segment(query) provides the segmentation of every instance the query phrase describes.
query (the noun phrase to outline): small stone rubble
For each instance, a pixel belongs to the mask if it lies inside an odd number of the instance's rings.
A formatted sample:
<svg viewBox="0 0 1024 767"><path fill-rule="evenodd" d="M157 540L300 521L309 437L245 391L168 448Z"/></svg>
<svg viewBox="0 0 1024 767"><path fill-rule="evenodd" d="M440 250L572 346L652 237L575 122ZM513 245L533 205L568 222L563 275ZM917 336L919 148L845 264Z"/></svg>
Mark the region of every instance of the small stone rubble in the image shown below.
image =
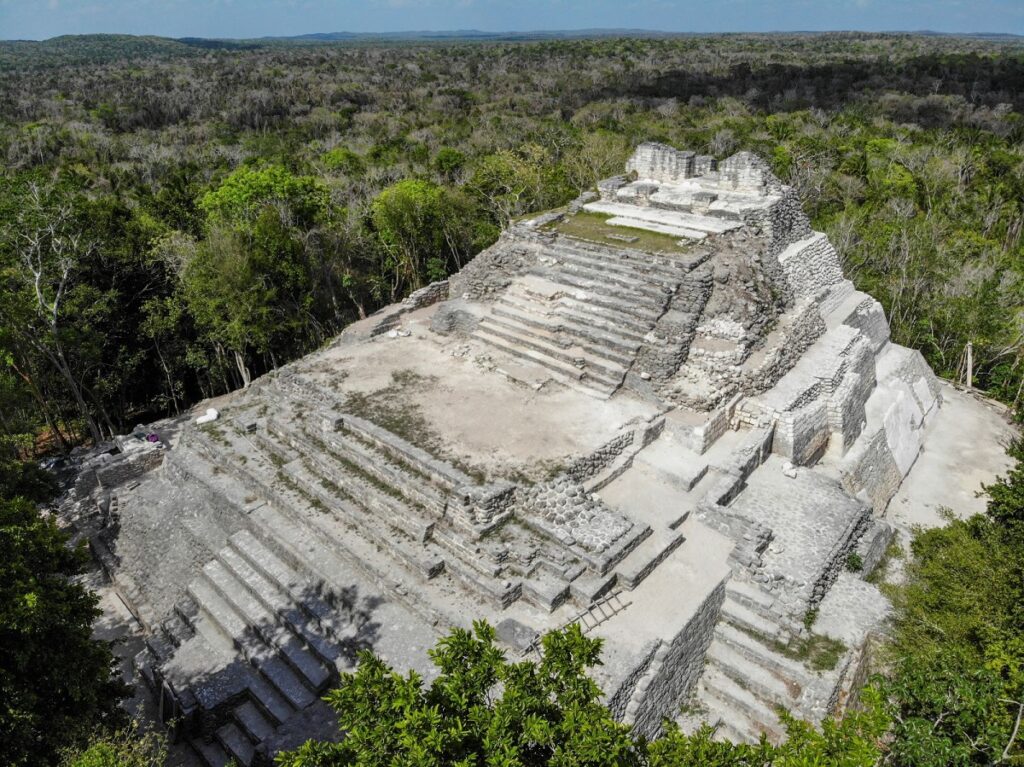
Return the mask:
<svg viewBox="0 0 1024 767"><path fill-rule="evenodd" d="M795 194L754 154L718 159L657 144L641 144L622 175L604 181L566 208L515 224L460 272L347 329L332 345L263 378L217 405L221 417L209 424L176 422L166 443L113 446L83 461L62 506L147 634L134 666L159 703L161 716L209 767L269 765L275 752L311 737L338 737L321 696L367 647L397 666L431 674L427 650L448 628L484 618L501 627L511 654L612 597L621 608L590 628L605 640L606 664L596 672L613 712L649 737L687 701L695 715L680 718L687 728L707 719L735 739L780 738L779 705L816 722L832 711L860 672L861 644L885 613L882 608L837 614L872 590L845 569L852 552L873 568L888 542L889 528L878 519L914 464L942 401L938 383L919 353L893 345L882 307L844 278L837 255L824 234L812 232ZM797 651L820 631L804 624L819 606L828 612L820 630L847 642L835 669L807 667Z"/></svg>

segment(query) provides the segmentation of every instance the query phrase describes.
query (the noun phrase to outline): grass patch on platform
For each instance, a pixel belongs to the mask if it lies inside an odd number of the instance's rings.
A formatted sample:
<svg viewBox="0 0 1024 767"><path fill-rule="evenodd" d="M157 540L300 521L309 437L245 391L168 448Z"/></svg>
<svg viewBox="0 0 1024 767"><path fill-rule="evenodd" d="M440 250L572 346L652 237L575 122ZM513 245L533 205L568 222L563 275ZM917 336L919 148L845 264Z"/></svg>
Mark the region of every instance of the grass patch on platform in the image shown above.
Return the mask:
<svg viewBox="0 0 1024 767"><path fill-rule="evenodd" d="M815 671L826 671L834 669L847 648L844 643L826 636L812 633L805 637L798 637L785 642L741 626L735 627L781 655L800 662Z"/></svg>
<svg viewBox="0 0 1024 767"><path fill-rule="evenodd" d="M423 376L409 369L393 371L390 385L372 392L349 392L344 405L345 410L353 415L371 422L440 460L447 462L480 483L487 482L486 474L478 467L469 464L450 454L443 440L423 415L420 407L413 399L412 395L418 388L436 383L437 378L433 376Z"/></svg>
<svg viewBox="0 0 1024 767"><path fill-rule="evenodd" d="M677 254L686 252L690 247L689 243L679 244L680 238L643 229L611 225L606 222L611 216L585 211L584 210L542 227L575 238L608 246L634 249L644 251ZM621 238L635 238L635 241L627 242Z"/></svg>

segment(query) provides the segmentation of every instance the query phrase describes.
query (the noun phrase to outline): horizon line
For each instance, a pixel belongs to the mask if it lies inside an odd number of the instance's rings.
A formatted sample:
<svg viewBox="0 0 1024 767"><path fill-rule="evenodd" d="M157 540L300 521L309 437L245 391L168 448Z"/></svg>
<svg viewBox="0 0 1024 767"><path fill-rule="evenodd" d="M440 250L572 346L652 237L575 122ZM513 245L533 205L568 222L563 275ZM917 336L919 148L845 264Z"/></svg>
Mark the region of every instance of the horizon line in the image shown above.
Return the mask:
<svg viewBox="0 0 1024 767"><path fill-rule="evenodd" d="M817 35L840 34L893 35L917 35L928 36L1024 38L1024 34L1012 32L976 31L950 32L925 29L888 29L884 30L848 29L831 29L721 30L712 31L658 30L645 28L586 27L521 30L488 30L472 28L458 29L431 29L368 31L357 32L345 30L326 32L307 32L290 35L265 35L250 37L209 36L195 35L172 36L152 33L108 32L68 33L40 39L30 38L0 38L0 43L44 43L64 38L113 36L143 38L156 38L174 41L197 40L220 41L265 41L304 40L330 42L332 37L371 37L383 39L414 36L455 37L479 36L500 37L535 35L586 35L590 34L619 35L644 35L664 37L679 36L756 35Z"/></svg>

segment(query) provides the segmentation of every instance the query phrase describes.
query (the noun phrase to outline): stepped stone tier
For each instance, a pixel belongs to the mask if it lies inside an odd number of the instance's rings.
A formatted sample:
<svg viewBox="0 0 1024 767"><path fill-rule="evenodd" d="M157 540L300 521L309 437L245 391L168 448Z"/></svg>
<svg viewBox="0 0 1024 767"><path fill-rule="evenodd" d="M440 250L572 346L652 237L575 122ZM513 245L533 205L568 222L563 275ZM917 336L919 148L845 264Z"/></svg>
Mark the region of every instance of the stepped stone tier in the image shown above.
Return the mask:
<svg viewBox="0 0 1024 767"><path fill-rule="evenodd" d="M893 344L881 305L851 285L827 236L811 230L797 198L756 155L741 153L722 160L646 143L630 158L625 175L606 180L565 209L516 222L462 271L347 329L330 346L264 377L217 404L221 417L212 423L158 423L160 461L128 453L86 464L67 500L119 594L144 629L147 647L133 660L165 720L209 764L268 764L273 752L311 737L338 737L322 695L367 647L397 666L432 674L425 651L452 626L489 619L513 658L535 653L537 634L577 620L606 643L597 676L615 715L651 736L687 702L686 727L707 719L738 740L780 737L779 705L815 721L843 704L863 670L865 638L885 616L885 599L864 577L879 562L892 534L882 515L917 458L944 391L919 353ZM833 666L810 663L821 626L843 625Z"/></svg>

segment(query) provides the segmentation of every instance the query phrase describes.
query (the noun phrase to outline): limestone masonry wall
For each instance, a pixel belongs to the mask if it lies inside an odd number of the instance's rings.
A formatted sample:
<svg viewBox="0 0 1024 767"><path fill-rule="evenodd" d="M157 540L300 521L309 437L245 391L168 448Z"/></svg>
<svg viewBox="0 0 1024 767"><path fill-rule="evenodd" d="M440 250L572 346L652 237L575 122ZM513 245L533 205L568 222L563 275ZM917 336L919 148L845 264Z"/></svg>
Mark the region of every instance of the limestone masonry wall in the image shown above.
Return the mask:
<svg viewBox="0 0 1024 767"><path fill-rule="evenodd" d="M644 143L639 146L626 165L627 172L634 172L639 179L649 179L667 182L674 182L693 177L695 173L695 153L691 151L682 151L663 144L653 143Z"/></svg>
<svg viewBox="0 0 1024 767"><path fill-rule="evenodd" d="M725 598L725 581L722 581L706 599L683 629L669 642L664 642L659 646L642 677L638 680L622 720L632 724L639 733L646 737L655 737L660 730L663 718L675 716L684 699L696 683L703 671L704 659Z"/></svg>

